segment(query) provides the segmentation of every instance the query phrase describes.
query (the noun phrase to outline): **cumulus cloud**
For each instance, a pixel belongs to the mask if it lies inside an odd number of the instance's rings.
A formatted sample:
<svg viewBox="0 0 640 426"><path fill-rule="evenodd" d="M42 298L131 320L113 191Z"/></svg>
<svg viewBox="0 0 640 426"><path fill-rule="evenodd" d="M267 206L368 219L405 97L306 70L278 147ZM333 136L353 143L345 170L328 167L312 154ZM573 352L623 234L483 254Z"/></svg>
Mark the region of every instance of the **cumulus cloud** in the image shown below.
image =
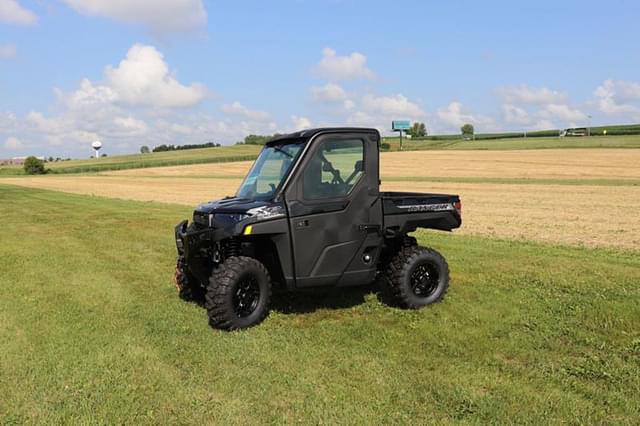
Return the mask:
<svg viewBox="0 0 640 426"><path fill-rule="evenodd" d="M640 83L634 82L608 79L604 81L594 92L597 107L602 112L608 115L615 115L635 120L640 120L640 87Z"/></svg>
<svg viewBox="0 0 640 426"><path fill-rule="evenodd" d="M7 59L12 58L16 56L16 49L15 45L11 44L0 44L0 59Z"/></svg>
<svg viewBox="0 0 640 426"><path fill-rule="evenodd" d="M9 150L15 151L20 149L23 147L23 143L17 138L12 136L8 137L5 141L4 146L7 150Z"/></svg>
<svg viewBox="0 0 640 426"><path fill-rule="evenodd" d="M498 92L508 104L550 104L554 103L556 104L563 103L567 100L568 96L567 94L544 87L539 88L531 87L525 84L512 87L503 87L498 90Z"/></svg>
<svg viewBox="0 0 640 426"><path fill-rule="evenodd" d="M341 102L347 100L347 94L345 90L339 85L334 83L327 83L326 85L318 87L312 87L310 90L311 95L314 100L321 102Z"/></svg>
<svg viewBox="0 0 640 426"><path fill-rule="evenodd" d="M225 113L230 115L237 116L250 120L263 122L270 120L270 114L263 111L251 110L247 108L239 102L237 101L231 104L227 104L222 106L221 110Z"/></svg>
<svg viewBox="0 0 640 426"><path fill-rule="evenodd" d="M547 119L568 124L572 126L576 126L580 123L584 123L587 119L587 115L581 111L564 104L549 104L540 112L540 116Z"/></svg>
<svg viewBox="0 0 640 426"><path fill-rule="evenodd" d="M496 129L496 122L490 117L470 113L466 111L461 103L455 101L450 103L447 107L438 109L436 115L438 122L437 124L445 130L450 131L458 131L463 124L468 123L473 124L477 131L492 131Z"/></svg>
<svg viewBox="0 0 640 426"><path fill-rule="evenodd" d="M129 49L126 58L122 60L116 68L108 66L105 71L106 83L117 95L120 101L133 105L143 105L163 107L183 107L195 105L201 101L206 95L206 90L204 86L199 84L194 84L187 86L180 83L169 69L162 54L155 47L136 44Z"/></svg>
<svg viewBox="0 0 640 426"><path fill-rule="evenodd" d="M367 67L367 60L366 56L358 52L354 52L346 56L339 56L335 50L327 47L322 50L323 57L320 62L316 67L317 74L332 81L341 80L367 79L371 80L375 79L375 73Z"/></svg>
<svg viewBox="0 0 640 426"><path fill-rule="evenodd" d="M4 22L12 24L25 25L32 25L36 23L38 19L36 14L20 5L16 0L0 0L0 22Z"/></svg>
<svg viewBox="0 0 640 426"><path fill-rule="evenodd" d="M529 113L524 109L520 107L510 104L504 104L502 108L503 112L504 121L508 124L513 124L523 126L531 124L531 117Z"/></svg>
<svg viewBox="0 0 640 426"><path fill-rule="evenodd" d="M142 24L156 34L187 33L203 27L207 21L207 13L202 0L62 0L68 5L79 13L90 16L105 17L129 23Z"/></svg>
<svg viewBox="0 0 640 426"><path fill-rule="evenodd" d="M389 96L383 96L365 95L362 100L362 106L366 112L380 113L392 119L395 118L416 118L416 119L424 117L426 114L416 103L412 102L405 96L401 94Z"/></svg>
<svg viewBox="0 0 640 426"><path fill-rule="evenodd" d="M306 117L305 117L293 115L291 117L292 124L293 122L293 127L294 131L299 130L308 129L312 127L312 123L311 120Z"/></svg>

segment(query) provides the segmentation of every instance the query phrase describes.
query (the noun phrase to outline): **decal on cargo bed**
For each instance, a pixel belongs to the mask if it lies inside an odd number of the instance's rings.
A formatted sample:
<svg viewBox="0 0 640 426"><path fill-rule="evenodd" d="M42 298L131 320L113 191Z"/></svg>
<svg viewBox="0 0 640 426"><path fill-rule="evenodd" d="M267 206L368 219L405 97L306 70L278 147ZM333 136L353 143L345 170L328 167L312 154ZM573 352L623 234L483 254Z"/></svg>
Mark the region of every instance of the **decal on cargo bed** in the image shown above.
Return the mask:
<svg viewBox="0 0 640 426"><path fill-rule="evenodd" d="M410 212L428 212L443 211L454 210L454 206L449 203L442 203L440 204L434 204L412 205L402 205L397 207L402 209L406 209Z"/></svg>

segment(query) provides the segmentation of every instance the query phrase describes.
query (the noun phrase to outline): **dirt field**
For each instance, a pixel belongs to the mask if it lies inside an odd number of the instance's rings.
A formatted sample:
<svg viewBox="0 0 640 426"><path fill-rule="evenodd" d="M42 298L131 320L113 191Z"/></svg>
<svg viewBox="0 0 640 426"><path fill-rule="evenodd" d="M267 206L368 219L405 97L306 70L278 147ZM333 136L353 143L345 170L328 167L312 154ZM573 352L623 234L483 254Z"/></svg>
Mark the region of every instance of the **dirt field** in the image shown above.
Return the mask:
<svg viewBox="0 0 640 426"><path fill-rule="evenodd" d="M423 151L382 153L381 174L383 177L444 177L511 178L565 179L640 179L640 149L558 149L554 150L491 151ZM252 162L205 164L196 165L126 170L102 173L111 176L206 176L243 177Z"/></svg>

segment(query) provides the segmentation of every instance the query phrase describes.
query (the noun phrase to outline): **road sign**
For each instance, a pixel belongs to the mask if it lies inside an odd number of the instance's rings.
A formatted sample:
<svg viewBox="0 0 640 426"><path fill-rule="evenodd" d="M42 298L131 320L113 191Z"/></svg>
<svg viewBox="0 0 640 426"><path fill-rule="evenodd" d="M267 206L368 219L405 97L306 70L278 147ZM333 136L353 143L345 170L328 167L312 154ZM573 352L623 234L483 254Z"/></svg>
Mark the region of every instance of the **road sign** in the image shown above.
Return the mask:
<svg viewBox="0 0 640 426"><path fill-rule="evenodd" d="M406 120L395 120L393 121L392 122L392 130L397 131L408 130L412 127L410 121Z"/></svg>

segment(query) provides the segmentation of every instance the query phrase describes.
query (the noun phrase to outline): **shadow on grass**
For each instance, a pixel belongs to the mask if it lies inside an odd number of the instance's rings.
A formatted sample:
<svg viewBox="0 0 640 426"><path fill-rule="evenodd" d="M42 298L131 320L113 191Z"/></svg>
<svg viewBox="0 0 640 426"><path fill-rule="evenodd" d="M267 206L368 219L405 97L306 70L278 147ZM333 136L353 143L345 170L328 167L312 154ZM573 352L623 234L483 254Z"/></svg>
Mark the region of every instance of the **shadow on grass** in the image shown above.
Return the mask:
<svg viewBox="0 0 640 426"><path fill-rule="evenodd" d="M397 305L383 282L377 281L371 284L351 287L339 287L317 288L291 292L284 290L274 291L269 309L287 315L306 314L325 309L333 310L348 309L363 304L367 296L374 294L380 302L388 306L397 307ZM189 301L204 309L204 293L198 293L199 297Z"/></svg>

